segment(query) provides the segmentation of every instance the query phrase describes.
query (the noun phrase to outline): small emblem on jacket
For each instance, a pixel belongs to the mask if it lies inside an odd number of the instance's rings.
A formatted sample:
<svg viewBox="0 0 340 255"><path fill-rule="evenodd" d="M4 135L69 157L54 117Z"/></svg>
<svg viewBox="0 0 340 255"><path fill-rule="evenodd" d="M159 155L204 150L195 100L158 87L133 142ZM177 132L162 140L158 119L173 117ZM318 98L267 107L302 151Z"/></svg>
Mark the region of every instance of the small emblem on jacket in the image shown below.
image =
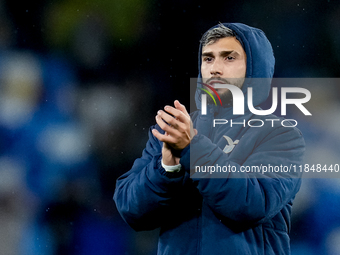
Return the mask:
<svg viewBox="0 0 340 255"><path fill-rule="evenodd" d="M239 140L237 140L233 141L230 137L224 135L223 137L227 140L228 143L223 150L223 152L228 153L230 153L239 142Z"/></svg>

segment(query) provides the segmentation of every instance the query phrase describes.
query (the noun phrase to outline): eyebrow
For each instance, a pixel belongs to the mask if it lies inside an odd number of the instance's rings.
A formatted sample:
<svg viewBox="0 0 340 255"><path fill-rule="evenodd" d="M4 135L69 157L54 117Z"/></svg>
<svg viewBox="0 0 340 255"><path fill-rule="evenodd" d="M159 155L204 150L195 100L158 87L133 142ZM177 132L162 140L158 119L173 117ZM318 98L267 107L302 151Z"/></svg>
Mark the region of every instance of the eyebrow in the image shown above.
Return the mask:
<svg viewBox="0 0 340 255"><path fill-rule="evenodd" d="M224 57L229 55L233 53L237 55L241 55L239 53L234 50L230 51L221 51L219 52L219 56L220 56ZM212 52L204 52L203 54L202 52L202 57L208 56L210 57L214 57L214 53Z"/></svg>

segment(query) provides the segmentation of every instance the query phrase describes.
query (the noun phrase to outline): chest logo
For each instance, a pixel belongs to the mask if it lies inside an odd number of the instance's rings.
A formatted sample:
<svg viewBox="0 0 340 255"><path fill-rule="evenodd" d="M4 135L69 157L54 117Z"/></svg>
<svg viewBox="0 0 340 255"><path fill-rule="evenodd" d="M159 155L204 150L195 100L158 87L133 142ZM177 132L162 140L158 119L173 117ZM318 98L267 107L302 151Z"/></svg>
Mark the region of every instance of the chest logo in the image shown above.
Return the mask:
<svg viewBox="0 0 340 255"><path fill-rule="evenodd" d="M228 144L224 147L223 152L227 154L230 153L239 142L239 140L237 140L233 141L230 137L224 135L223 137L227 140Z"/></svg>

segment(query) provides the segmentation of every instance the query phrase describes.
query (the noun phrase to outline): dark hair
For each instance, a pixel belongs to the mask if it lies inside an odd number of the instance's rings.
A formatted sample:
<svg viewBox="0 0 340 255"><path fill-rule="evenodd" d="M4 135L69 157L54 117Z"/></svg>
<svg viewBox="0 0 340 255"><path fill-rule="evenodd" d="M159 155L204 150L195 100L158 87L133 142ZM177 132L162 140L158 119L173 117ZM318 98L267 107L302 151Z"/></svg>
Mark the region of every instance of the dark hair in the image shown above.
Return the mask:
<svg viewBox="0 0 340 255"><path fill-rule="evenodd" d="M200 41L203 47L210 44L214 43L218 40L222 38L235 36L234 32L232 30L221 23L219 23L218 26L207 31L202 37Z"/></svg>

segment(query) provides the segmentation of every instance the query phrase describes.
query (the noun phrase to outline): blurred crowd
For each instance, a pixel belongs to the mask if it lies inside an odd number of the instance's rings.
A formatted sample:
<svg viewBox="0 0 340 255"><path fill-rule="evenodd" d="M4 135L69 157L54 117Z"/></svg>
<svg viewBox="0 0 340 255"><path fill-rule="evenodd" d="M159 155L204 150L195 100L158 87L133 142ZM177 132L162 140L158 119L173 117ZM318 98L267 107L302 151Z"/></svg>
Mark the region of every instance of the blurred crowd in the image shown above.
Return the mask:
<svg viewBox="0 0 340 255"><path fill-rule="evenodd" d="M217 5L200 1L131 0L125 1L109 0L39 0L22 3L7 0L0 3L0 255L118 254L155 255L158 231L135 233L123 221L116 210L112 198L117 177L129 170L135 158L139 157L146 143L149 127L155 123L154 116L157 110L177 99L189 107L189 80L197 75L197 57L198 41L205 30L219 22L241 22L263 29L273 45L276 61L275 77L338 77L340 73L340 37L337 29L340 24L340 5L333 0L315 1L278 0L268 3L264 1L226 1ZM304 179L293 209L292 240L292 254L340 254L340 217L337 213L340 209L340 179ZM306 161L310 164L339 164L340 138L340 118L338 113L340 89L338 80L325 85L322 79L309 87L313 102L307 105L314 116L308 118L296 113L296 118L305 137L307 146Z"/></svg>

